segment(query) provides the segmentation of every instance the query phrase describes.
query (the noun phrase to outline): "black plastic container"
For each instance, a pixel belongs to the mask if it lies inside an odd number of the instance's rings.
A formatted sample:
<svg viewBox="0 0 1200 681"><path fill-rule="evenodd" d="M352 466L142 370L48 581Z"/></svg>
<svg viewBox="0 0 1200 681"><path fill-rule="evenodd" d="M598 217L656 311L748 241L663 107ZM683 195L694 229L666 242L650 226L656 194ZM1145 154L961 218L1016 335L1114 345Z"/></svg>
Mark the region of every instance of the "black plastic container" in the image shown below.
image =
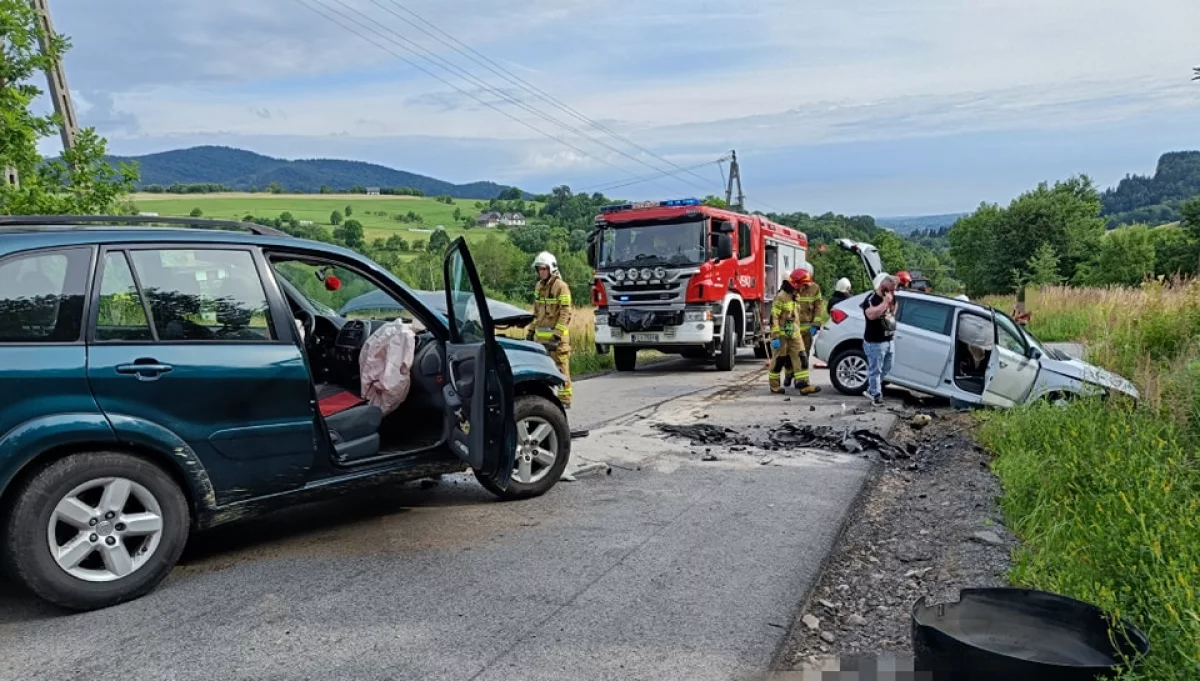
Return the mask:
<svg viewBox="0 0 1200 681"><path fill-rule="evenodd" d="M1127 622L1121 622L1124 632L1110 637L1109 621L1100 609L1092 605L1051 593L1022 589L997 588L993 589L963 589L957 603L926 605L924 597L912 606L912 635L915 671L929 673L917 677L938 681L1095 681L1120 670L1126 659L1141 657L1150 647L1144 634Z"/></svg>

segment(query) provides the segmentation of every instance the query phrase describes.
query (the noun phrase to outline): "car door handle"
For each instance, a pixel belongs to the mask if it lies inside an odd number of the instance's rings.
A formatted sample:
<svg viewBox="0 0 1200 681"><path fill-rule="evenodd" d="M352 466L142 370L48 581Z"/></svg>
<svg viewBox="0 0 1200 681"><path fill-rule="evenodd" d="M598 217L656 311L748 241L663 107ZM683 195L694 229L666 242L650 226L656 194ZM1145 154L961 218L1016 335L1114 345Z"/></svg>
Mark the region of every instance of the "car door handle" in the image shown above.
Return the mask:
<svg viewBox="0 0 1200 681"><path fill-rule="evenodd" d="M172 366L160 363L152 359L142 359L130 364L124 364L116 366L116 372L120 374L131 375L136 375L139 380L144 381L148 381L157 380L160 376L173 370Z"/></svg>
<svg viewBox="0 0 1200 681"><path fill-rule="evenodd" d="M999 360L999 367L1004 368L1008 367L1008 362L1001 360L1000 362Z"/></svg>

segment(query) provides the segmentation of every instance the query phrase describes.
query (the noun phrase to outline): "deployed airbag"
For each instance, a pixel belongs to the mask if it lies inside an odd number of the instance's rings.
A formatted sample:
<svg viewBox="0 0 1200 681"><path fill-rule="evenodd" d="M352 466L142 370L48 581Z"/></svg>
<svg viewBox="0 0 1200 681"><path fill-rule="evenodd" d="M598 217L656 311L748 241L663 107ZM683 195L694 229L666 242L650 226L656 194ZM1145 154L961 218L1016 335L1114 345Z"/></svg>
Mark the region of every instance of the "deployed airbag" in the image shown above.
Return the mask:
<svg viewBox="0 0 1200 681"><path fill-rule="evenodd" d="M385 416L395 410L407 397L411 384L410 372L414 360L416 345L416 334L410 324L398 319L382 326L364 342L359 359L362 397L370 404L379 407Z"/></svg>
<svg viewBox="0 0 1200 681"><path fill-rule="evenodd" d="M966 344L973 362L976 367L981 365L988 352L992 350L995 340L995 330L993 322L978 316L969 314L962 314L959 319L957 335L958 340Z"/></svg>

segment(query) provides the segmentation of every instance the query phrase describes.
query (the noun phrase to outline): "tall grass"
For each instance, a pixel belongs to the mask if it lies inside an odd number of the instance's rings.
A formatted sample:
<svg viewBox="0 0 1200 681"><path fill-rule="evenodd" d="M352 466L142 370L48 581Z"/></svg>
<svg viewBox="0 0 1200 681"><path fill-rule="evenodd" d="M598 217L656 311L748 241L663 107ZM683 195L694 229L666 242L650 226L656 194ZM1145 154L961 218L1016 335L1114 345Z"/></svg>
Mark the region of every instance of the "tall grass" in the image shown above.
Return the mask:
<svg viewBox="0 0 1200 681"><path fill-rule="evenodd" d="M1005 489L1002 505L1010 526L1023 541L1011 578L1016 584L1055 591L1096 603L1113 615L1127 618L1149 635L1152 655L1129 679L1200 679L1200 458L1196 454L1200 428L1200 283L1176 282L1169 285L1154 283L1135 289L1086 290L1050 287L1027 297L1031 332L1040 339L1082 341L1088 346L1089 360L1135 380L1144 396L1138 407L1088 400L1062 408L1041 405L987 415L979 434L981 442L997 454L993 467ZM988 302L1004 310L1013 300L995 299Z"/></svg>

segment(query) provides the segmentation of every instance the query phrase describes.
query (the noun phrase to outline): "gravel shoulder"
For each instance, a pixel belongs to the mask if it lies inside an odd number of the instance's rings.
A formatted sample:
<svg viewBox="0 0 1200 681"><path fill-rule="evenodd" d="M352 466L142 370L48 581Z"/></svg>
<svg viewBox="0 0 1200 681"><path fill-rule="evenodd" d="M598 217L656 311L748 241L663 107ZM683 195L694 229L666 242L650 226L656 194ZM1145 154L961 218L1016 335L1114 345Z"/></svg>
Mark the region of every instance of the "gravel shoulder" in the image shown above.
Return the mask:
<svg viewBox="0 0 1200 681"><path fill-rule="evenodd" d="M999 484L989 468L990 455L972 442L973 420L971 415L944 410L896 409L900 419L891 435L894 443L917 451L909 458L882 461L862 497L807 604L798 612L787 647L777 659L780 671L839 669L838 659L911 658L911 606L923 596L935 602L955 602L960 588L1004 586L1015 541L1003 526L998 504ZM927 425L913 423L919 412L932 416Z"/></svg>

